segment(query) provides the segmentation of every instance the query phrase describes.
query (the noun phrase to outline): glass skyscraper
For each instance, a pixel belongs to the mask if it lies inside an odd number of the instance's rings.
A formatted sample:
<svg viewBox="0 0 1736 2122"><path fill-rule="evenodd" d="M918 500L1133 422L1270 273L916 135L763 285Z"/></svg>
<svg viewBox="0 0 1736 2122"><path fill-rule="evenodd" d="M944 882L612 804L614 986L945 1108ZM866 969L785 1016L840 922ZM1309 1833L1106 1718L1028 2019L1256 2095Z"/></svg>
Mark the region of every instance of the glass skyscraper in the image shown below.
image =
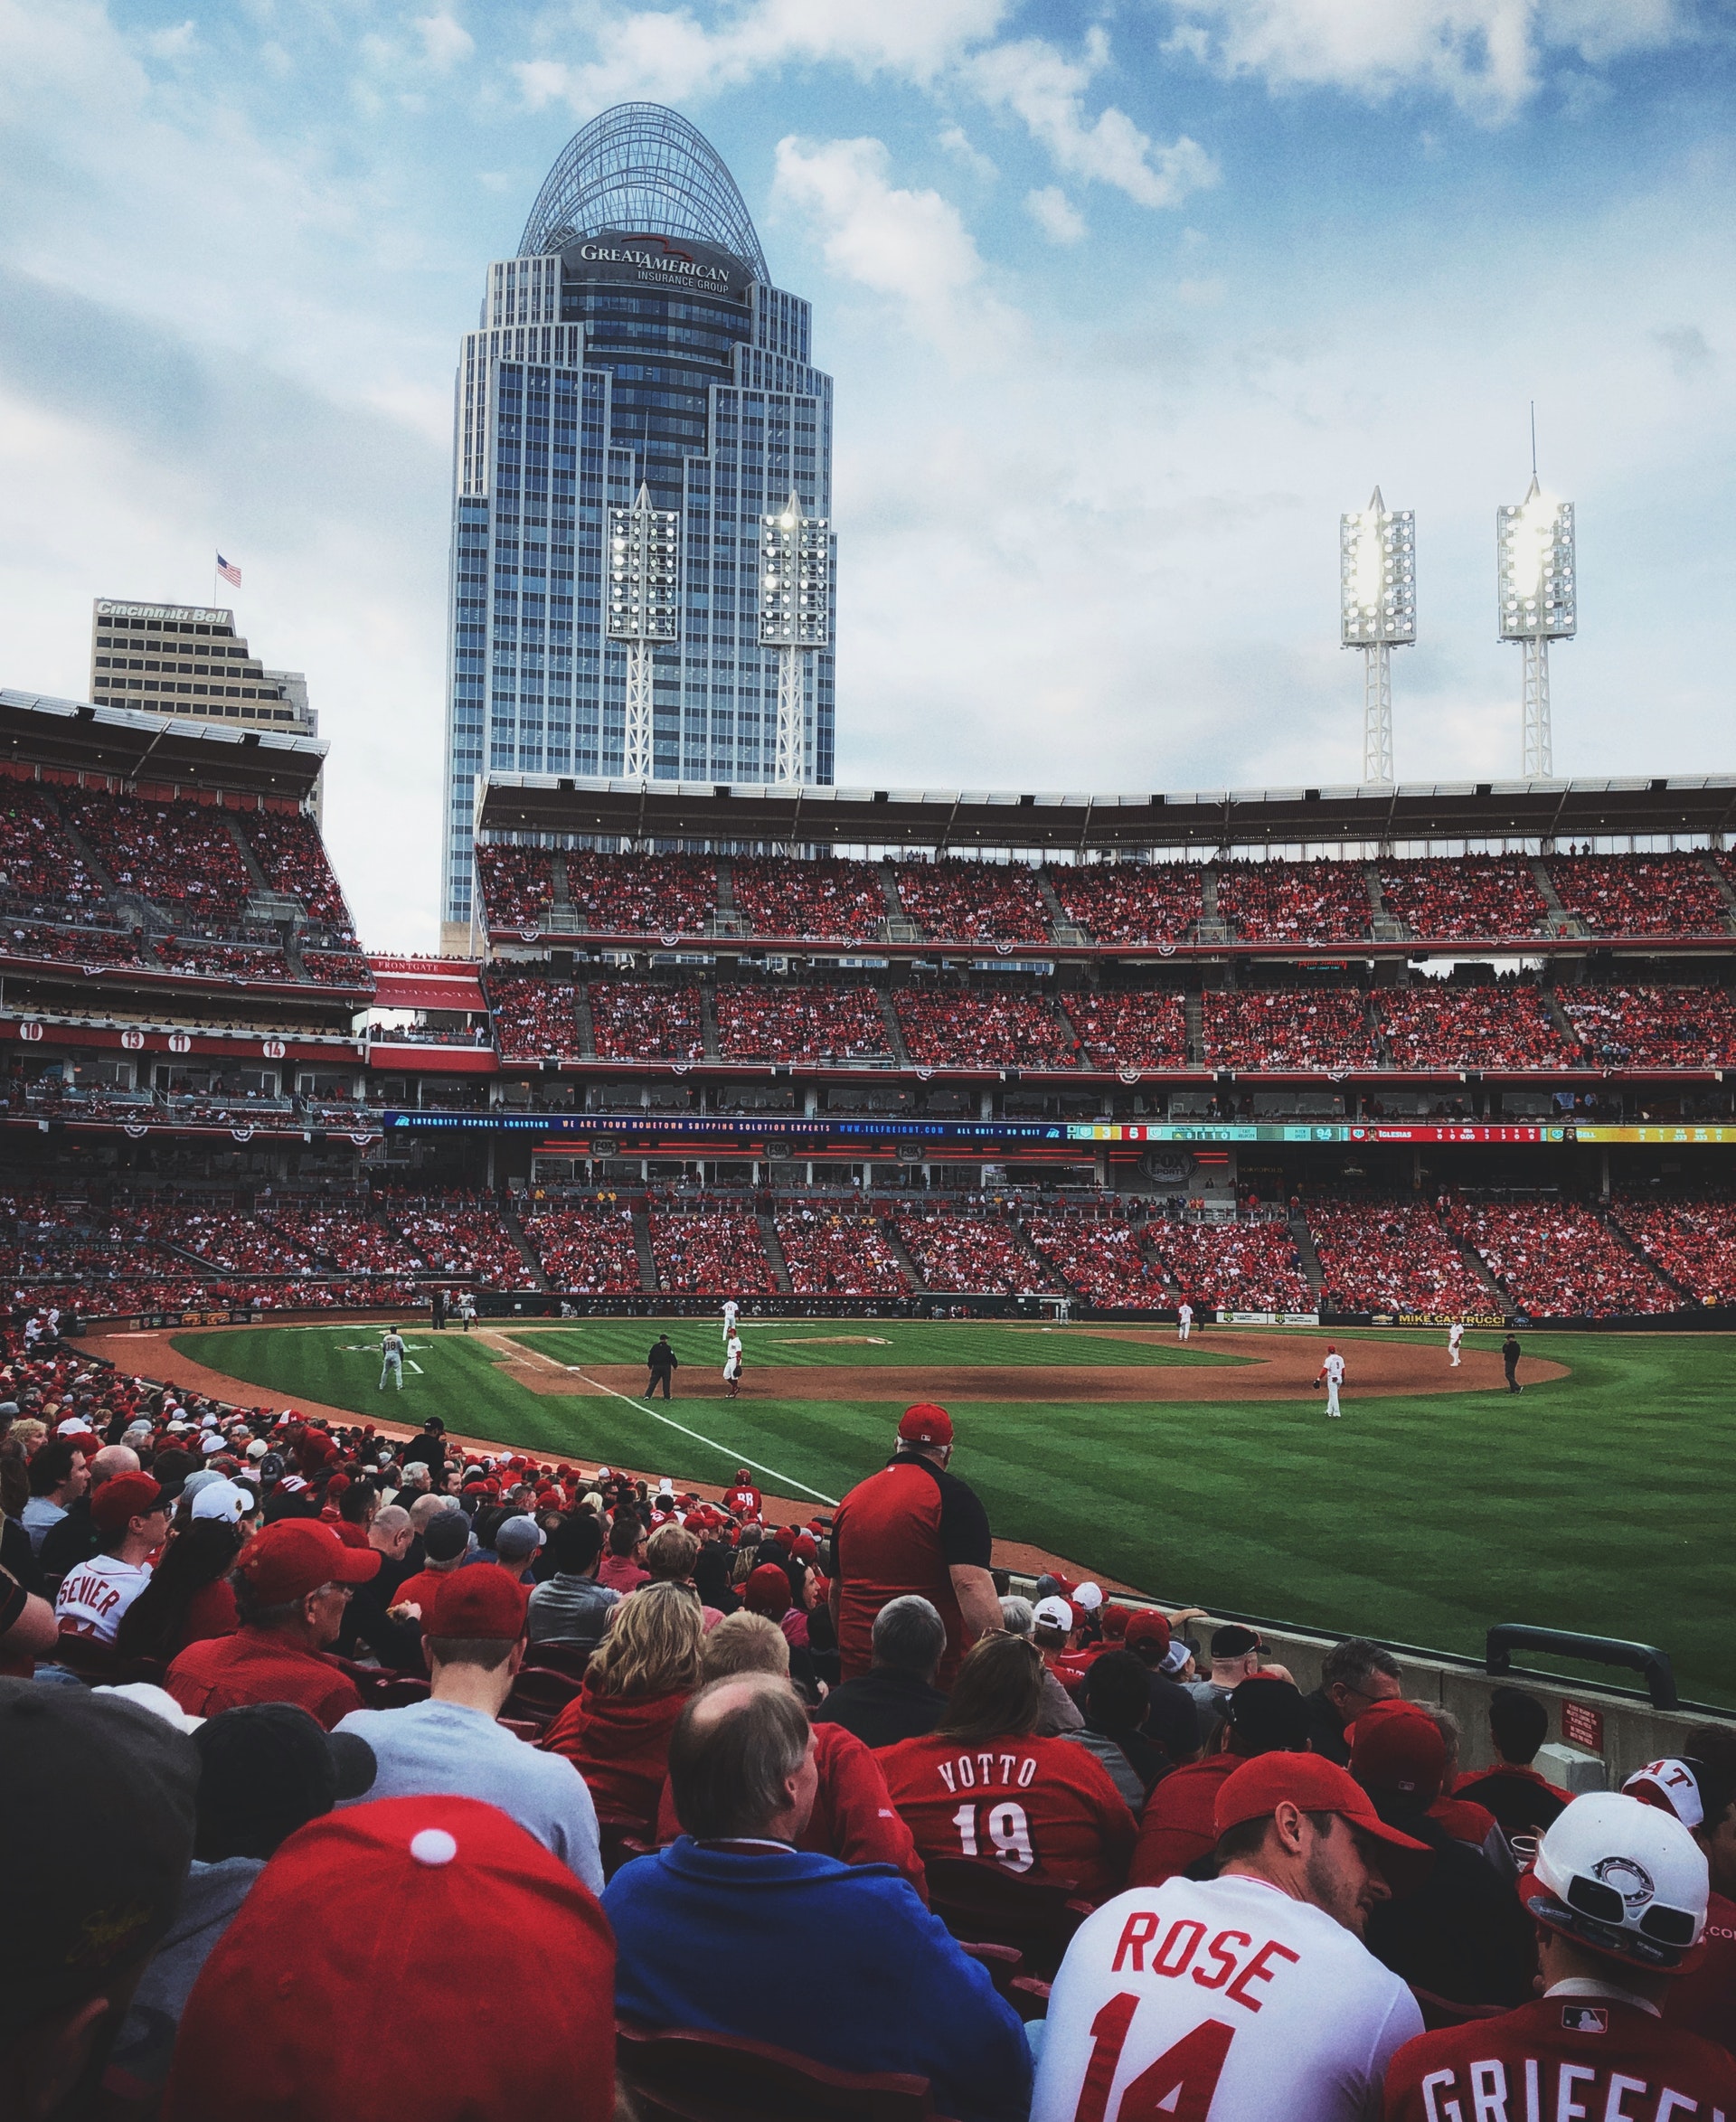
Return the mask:
<svg viewBox="0 0 1736 2122"><path fill-rule="evenodd" d="M478 328L464 337L457 381L443 865L443 948L467 948L473 899L472 822L477 778L492 771L609 778L622 775L627 647L604 637L606 510L631 505L644 485L654 507L680 515L680 638L653 651L653 777L747 783L774 778L778 651L758 646L760 518L797 494L807 514L831 519L832 379L810 365L810 305L774 286L746 205L716 151L675 112L640 103L609 109L579 132L558 158L532 210L516 258L490 265ZM834 775L834 624L806 662L803 779L829 784Z"/></svg>

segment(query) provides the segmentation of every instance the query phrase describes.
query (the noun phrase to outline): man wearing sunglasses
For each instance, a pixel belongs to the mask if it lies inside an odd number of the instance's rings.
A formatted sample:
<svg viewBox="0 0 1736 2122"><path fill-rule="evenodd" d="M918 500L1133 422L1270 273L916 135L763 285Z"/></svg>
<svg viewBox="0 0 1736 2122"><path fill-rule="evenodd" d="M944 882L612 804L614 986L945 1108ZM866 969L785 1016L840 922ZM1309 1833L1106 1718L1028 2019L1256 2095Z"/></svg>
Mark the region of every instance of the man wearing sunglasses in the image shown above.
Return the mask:
<svg viewBox="0 0 1736 2122"><path fill-rule="evenodd" d="M1665 2023L1662 2009L1672 1985L1697 1958L1708 1906L1708 1862L1689 1831L1674 1814L1621 1793L1597 1792L1576 1798L1548 1829L1517 1889L1535 1928L1543 1994L1538 2000L1497 2017L1419 2036L1397 2051L1386 2078L1385 2122L1478 2122L1486 2116L1640 2119L1736 2117L1736 2059L1696 2033Z"/></svg>

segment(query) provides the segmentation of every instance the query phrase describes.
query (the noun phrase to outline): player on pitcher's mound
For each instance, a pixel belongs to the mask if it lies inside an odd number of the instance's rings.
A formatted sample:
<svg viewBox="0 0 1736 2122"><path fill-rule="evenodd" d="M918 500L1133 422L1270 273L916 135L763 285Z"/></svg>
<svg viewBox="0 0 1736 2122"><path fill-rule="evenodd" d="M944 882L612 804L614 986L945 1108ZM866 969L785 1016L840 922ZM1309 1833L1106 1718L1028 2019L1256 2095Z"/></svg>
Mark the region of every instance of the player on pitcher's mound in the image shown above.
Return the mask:
<svg viewBox="0 0 1736 2122"><path fill-rule="evenodd" d="M1316 1390L1324 1382L1326 1393L1326 1415L1332 1419L1340 1419L1339 1391L1345 1372L1344 1359L1337 1353L1335 1344L1328 1344L1326 1355L1315 1382Z"/></svg>

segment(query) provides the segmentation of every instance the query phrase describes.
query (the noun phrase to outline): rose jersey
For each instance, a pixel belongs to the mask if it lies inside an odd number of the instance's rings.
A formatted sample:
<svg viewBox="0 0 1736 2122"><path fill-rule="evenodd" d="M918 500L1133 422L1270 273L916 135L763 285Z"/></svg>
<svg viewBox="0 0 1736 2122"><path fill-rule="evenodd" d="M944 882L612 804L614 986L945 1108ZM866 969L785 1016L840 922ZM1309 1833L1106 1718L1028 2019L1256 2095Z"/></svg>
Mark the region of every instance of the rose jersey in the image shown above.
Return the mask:
<svg viewBox="0 0 1736 2122"><path fill-rule="evenodd" d="M1736 2122L1736 2063L1727 2052L1690 2032L1666 2024L1643 2006L1590 1984L1568 1984L1529 2004L1495 2018L1421 2035L1395 2056L1387 2081L1385 2122L1564 2122L1585 2117L1594 2122Z"/></svg>
<svg viewBox="0 0 1736 2122"><path fill-rule="evenodd" d="M922 1858L959 1857L991 1860L1016 1875L1048 1883L1071 1883L1088 1899L1116 1891L1124 1880L1137 1834L1133 1815L1100 1762L1083 1748L1052 1737L969 1741L937 1733L898 1742L877 1756L894 1805L910 1826Z"/></svg>
<svg viewBox="0 0 1736 2122"><path fill-rule="evenodd" d="M1233 1874L1203 1883L1174 1877L1159 1887L1130 1890L1100 1907L1074 1935L1053 1985L1031 2105L1031 2122L1370 2122L1380 2114L1382 2080L1392 2054L1421 2030L1421 2014L1408 1988L1326 1912L1247 1875Z"/></svg>

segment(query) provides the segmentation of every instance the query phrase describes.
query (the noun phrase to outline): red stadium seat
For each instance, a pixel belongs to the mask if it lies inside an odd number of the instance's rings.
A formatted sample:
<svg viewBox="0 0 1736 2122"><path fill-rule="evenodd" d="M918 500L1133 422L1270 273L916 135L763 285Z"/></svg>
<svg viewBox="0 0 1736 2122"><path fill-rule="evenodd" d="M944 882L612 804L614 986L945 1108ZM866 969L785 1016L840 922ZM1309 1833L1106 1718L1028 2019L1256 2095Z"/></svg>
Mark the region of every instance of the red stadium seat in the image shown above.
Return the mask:
<svg viewBox="0 0 1736 2122"><path fill-rule="evenodd" d="M595 1646L571 1640L555 1638L538 1642L531 1646L530 1655L534 1657L537 1668L561 1674L578 1683L582 1680Z"/></svg>
<svg viewBox="0 0 1736 2122"><path fill-rule="evenodd" d="M540 1665L526 1665L518 1673L502 1714L506 1717L535 1722L541 1730L579 1693L582 1682L561 1671Z"/></svg>
<svg viewBox="0 0 1736 2122"><path fill-rule="evenodd" d="M928 2079L905 2074L844 2072L767 2043L698 2030L654 2030L618 2021L617 2064L642 2122L931 2122L934 2111Z"/></svg>
<svg viewBox="0 0 1736 2122"><path fill-rule="evenodd" d="M1077 1927L1091 1910L1092 1903L1076 1897L1067 1883L1028 1882L996 1863L958 1857L926 1859L929 1907L960 1942L986 1942L1016 1948L1037 1971L1052 1974Z"/></svg>

